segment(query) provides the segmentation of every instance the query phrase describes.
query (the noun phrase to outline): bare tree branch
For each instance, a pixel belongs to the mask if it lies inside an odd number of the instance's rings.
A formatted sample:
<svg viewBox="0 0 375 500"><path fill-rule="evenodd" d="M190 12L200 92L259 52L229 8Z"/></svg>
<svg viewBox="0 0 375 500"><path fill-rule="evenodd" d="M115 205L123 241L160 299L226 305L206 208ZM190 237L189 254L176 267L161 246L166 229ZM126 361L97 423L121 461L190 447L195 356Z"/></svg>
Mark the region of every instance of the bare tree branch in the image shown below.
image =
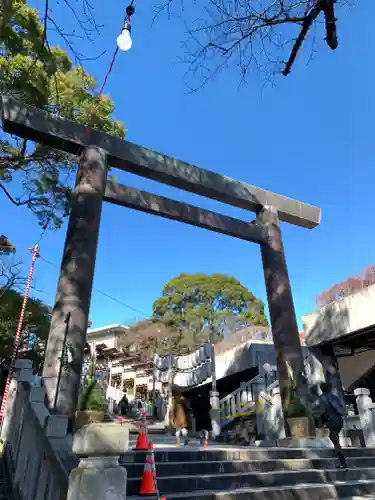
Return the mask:
<svg viewBox="0 0 375 500"><path fill-rule="evenodd" d="M187 77L199 78L198 84L189 87L192 92L202 87L235 59L243 78L251 70L267 76L278 74L288 75L297 57L313 26L317 25L318 31L325 28L325 39L328 46L333 50L338 47L335 11L336 5L343 5L346 0L203 0L199 3L192 0L184 0L183 9L190 18L185 19L187 38L183 46L186 52L183 62L188 64ZM165 0L156 9L155 17L164 12L170 18L172 5L178 4L178 0ZM295 39L294 35L296 29L298 34Z"/></svg>
<svg viewBox="0 0 375 500"><path fill-rule="evenodd" d="M49 4L49 0L45 0L44 20L43 25L43 42L45 43L47 42L47 38L48 20Z"/></svg>
<svg viewBox="0 0 375 500"><path fill-rule="evenodd" d="M21 268L22 262L12 260L6 261L9 259L0 259L0 297L6 292L11 289L18 289L26 285L27 279L21 275Z"/></svg>
<svg viewBox="0 0 375 500"><path fill-rule="evenodd" d="M74 58L76 63L83 67L83 63L86 61L90 61L97 60L105 54L106 50L102 51L98 56L92 57L86 57L81 53L76 50L73 45L69 39L69 35L67 35L61 27L49 16L48 17L49 20L55 28L55 29L64 41Z"/></svg>
<svg viewBox="0 0 375 500"><path fill-rule="evenodd" d="M44 27L43 34L43 42L50 52L50 47L48 41L48 24L52 24L55 30L61 37L74 58L76 63L82 65L83 61L96 60L107 51L103 51L99 56L89 58L77 51L71 39L75 39L86 40L93 43L92 35L95 32L100 35L100 30L103 26L96 22L93 6L86 0L82 0L73 6L69 0L54 0L61 11L61 2L67 8L80 33L74 29L70 32L66 32L53 18L53 9L51 6L51 0L45 0L44 14L42 22Z"/></svg>
<svg viewBox="0 0 375 500"><path fill-rule="evenodd" d="M304 40L310 28L321 12L323 10L327 0L318 0L315 6L307 15L303 20L302 24L302 28L300 33L292 49L292 52L283 72L283 75L286 76L290 73L292 65L293 65L296 58Z"/></svg>
<svg viewBox="0 0 375 500"><path fill-rule="evenodd" d="M324 10L326 30L326 35L327 33L326 39L328 46L334 51L338 46L337 31L335 14L334 9L334 2L337 0L326 0L324 6Z"/></svg>
<svg viewBox="0 0 375 500"><path fill-rule="evenodd" d="M21 201L12 197L12 196L6 188L1 182L0 184L0 188L4 193L8 199L13 204L16 206L21 206L26 205L28 204L30 200L27 200Z"/></svg>
<svg viewBox="0 0 375 500"><path fill-rule="evenodd" d="M153 24L159 15L165 12L166 12L169 19L170 19L171 15L171 9L173 1L174 0L167 0L166 2L160 5L154 7L154 12L155 12L152 23Z"/></svg>

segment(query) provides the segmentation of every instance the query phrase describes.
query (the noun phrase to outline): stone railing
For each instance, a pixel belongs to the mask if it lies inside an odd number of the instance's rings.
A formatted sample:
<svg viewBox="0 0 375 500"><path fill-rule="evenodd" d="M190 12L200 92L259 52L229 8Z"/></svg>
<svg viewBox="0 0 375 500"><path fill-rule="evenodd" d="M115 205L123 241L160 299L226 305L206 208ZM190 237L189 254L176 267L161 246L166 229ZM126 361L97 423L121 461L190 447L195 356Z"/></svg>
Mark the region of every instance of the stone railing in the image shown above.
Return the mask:
<svg viewBox="0 0 375 500"><path fill-rule="evenodd" d="M354 430L358 430L360 424L360 429L363 434L364 443L366 447L375 447L375 405L370 396L370 390L366 388L358 388L354 390L354 395L356 396L356 400L358 412L358 416L348 417L352 422L347 422L347 426L348 430ZM350 429L349 425L351 423L351 429Z"/></svg>
<svg viewBox="0 0 375 500"><path fill-rule="evenodd" d="M127 428L111 423L93 423L77 429L73 435L67 434L68 422L66 416L50 413L45 404L45 391L43 387L35 387L30 384L33 378L30 360L17 360L14 376L11 383L1 434L3 446L3 457L6 470L15 498L21 500L126 500L126 468L120 466L119 459L128 449L129 433Z"/></svg>
<svg viewBox="0 0 375 500"><path fill-rule="evenodd" d="M19 359L16 363L16 370L11 383L1 434L3 445L3 457L15 498L22 500L65 500L68 489L68 473L59 457L59 452L54 448L61 441L65 439L67 427L67 420L57 415L51 415L44 404L45 393L43 388L29 385L33 379L31 361Z"/></svg>
<svg viewBox="0 0 375 500"><path fill-rule="evenodd" d="M240 387L220 400L220 424L222 429L237 417L256 413L257 434L261 439L272 440L285 439L285 431L278 379L266 387L265 379L263 375L258 375L248 382L241 383ZM344 419L344 425L340 436L341 446L359 446L375 447L375 403L370 399L370 390L361 388L354 391L359 415L347 415ZM320 438L328 437L328 431L317 429Z"/></svg>
<svg viewBox="0 0 375 500"><path fill-rule="evenodd" d="M264 376L258 375L249 381L240 383L240 387L220 400L220 423L222 428L227 425L239 416L254 412L255 404L259 397L261 390L264 389Z"/></svg>
<svg viewBox="0 0 375 500"><path fill-rule="evenodd" d="M356 389L354 392L358 410L358 415L345 415L343 428L340 434L340 442L343 447L375 447L375 406L370 397L370 391L367 389ZM265 389L260 391L256 406L257 426L258 434L268 440L283 439L285 436L285 432L278 379ZM328 429L316 429L318 438L328 438L329 433Z"/></svg>

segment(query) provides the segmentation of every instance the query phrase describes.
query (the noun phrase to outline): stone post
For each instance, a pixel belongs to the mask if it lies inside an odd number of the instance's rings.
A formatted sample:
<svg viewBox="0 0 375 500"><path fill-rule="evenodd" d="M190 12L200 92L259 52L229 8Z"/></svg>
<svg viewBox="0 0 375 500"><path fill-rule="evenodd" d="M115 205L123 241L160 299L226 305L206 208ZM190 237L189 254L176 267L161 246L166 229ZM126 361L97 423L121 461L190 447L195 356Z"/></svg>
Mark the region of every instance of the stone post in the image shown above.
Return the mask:
<svg viewBox="0 0 375 500"><path fill-rule="evenodd" d="M216 392L212 391L210 393L210 397L211 413L210 411L212 430L212 436L214 439L219 436L221 432L220 417L220 405L219 392L215 391Z"/></svg>
<svg viewBox="0 0 375 500"><path fill-rule="evenodd" d="M119 458L128 450L129 438L128 428L114 424L91 424L77 430L73 438L73 452L80 460L79 466L70 472L67 500L126 500L127 470L119 464Z"/></svg>
<svg viewBox="0 0 375 500"><path fill-rule="evenodd" d="M263 440L265 436L265 416L264 411L265 409L264 404L264 400L262 397L264 393L265 389L265 381L263 377L258 379L252 384L251 391L252 395L252 399L255 403L256 407L256 419L258 432L258 436Z"/></svg>
<svg viewBox="0 0 375 500"><path fill-rule="evenodd" d="M54 449L58 451L62 451L66 450L68 453L70 450L71 443L69 439L66 439L67 435L68 427L68 417L65 415L61 415L58 414L54 415L48 415L45 425L45 433Z"/></svg>
<svg viewBox="0 0 375 500"><path fill-rule="evenodd" d="M90 303L103 196L105 191L107 172L105 151L91 145L84 149L81 155L77 181L65 244L55 303L46 350L43 372L43 382L46 389L48 407L55 408L66 414L75 414L80 383Z"/></svg>
<svg viewBox="0 0 375 500"><path fill-rule="evenodd" d="M0 436L2 441L6 441L9 435L10 430L12 426L12 423L14 411L14 407L17 394L17 378L13 376L10 382L9 390L3 419L1 429L1 434Z"/></svg>
<svg viewBox="0 0 375 500"><path fill-rule="evenodd" d="M25 359L16 359L14 367L14 371L10 383L4 416L1 428L0 438L4 441L6 441L11 431L14 414L14 408L17 395L18 383L21 382L31 382L33 377L32 366L32 361Z"/></svg>
<svg viewBox="0 0 375 500"><path fill-rule="evenodd" d="M249 396L246 382L242 381L240 384L240 396L241 410L239 411L242 411L242 408L247 404L249 400Z"/></svg>
<svg viewBox="0 0 375 500"><path fill-rule="evenodd" d="M42 428L45 429L47 418L51 415L45 404L46 393L44 387L32 387L30 391L30 396L29 400L32 407L36 416L39 421Z"/></svg>
<svg viewBox="0 0 375 500"><path fill-rule="evenodd" d="M110 415L113 414L114 410L114 404L115 402L113 398L108 398L108 403L107 410Z"/></svg>
<svg viewBox="0 0 375 500"><path fill-rule="evenodd" d="M266 205L257 215L257 223L262 225L267 232L268 242L260 244L271 323L274 347L276 352L276 362L280 387L281 399L284 417L287 413L287 407L290 391L290 382L288 372L288 366L291 371L295 380L297 394L306 407L310 422L310 435L315 435L315 428L310 407L307 382L304 376L304 363L290 283L283 246L278 214L276 208Z"/></svg>
<svg viewBox="0 0 375 500"><path fill-rule="evenodd" d="M370 397L370 390L366 388L358 388L354 390L354 394L356 397L356 401L360 420L366 446L367 447L375 447L375 406Z"/></svg>
<svg viewBox="0 0 375 500"><path fill-rule="evenodd" d="M264 404L264 431L266 440L278 440L286 438L282 406L281 401L280 389L277 387L269 393L263 392Z"/></svg>
<svg viewBox="0 0 375 500"><path fill-rule="evenodd" d="M112 361L109 360L108 363L108 386L111 387L112 385ZM123 383L121 386L121 390L123 390Z"/></svg>
<svg viewBox="0 0 375 500"><path fill-rule="evenodd" d="M32 361L27 359L18 359L15 363L15 377L16 375L18 381L21 382L26 382L30 383L33 381L34 375L33 377L33 372Z"/></svg>
<svg viewBox="0 0 375 500"><path fill-rule="evenodd" d="M167 407L166 412L164 418L164 423L165 427L169 429L170 432L172 432L172 429L170 425L172 405L173 401L172 392L172 388L174 381L174 370L172 364L172 340L170 336L169 341L169 348L170 350L168 358L168 378L167 401Z"/></svg>
<svg viewBox="0 0 375 500"><path fill-rule="evenodd" d="M212 383L212 389L210 393L211 417L212 432L212 436L214 439L219 436L221 432L220 417L220 403L219 392L217 391L216 374L215 346L215 341L214 328L211 320L210 325L210 336L209 338L211 351Z"/></svg>

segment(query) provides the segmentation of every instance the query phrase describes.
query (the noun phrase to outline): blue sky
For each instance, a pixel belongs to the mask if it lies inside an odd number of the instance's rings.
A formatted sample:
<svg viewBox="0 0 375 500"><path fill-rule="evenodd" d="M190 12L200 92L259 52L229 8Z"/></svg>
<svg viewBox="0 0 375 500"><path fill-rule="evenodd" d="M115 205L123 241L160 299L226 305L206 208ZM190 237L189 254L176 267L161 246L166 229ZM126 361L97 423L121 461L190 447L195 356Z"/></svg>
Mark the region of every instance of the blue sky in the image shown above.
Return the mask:
<svg viewBox="0 0 375 500"><path fill-rule="evenodd" d="M339 17L339 49L331 53L319 39L313 61L306 66L309 50L308 45L288 77L276 77L274 86L264 85L264 79L254 73L249 79L249 84L240 88L238 71L234 66L198 93L188 94L183 78L185 69L177 60L182 55L181 42L185 37L182 20L161 18L151 27L152 11L151 2L137 0L132 33L134 43L131 52L119 54L106 88L116 102L115 117L125 122L128 129L127 139L197 165L318 206L322 208L322 225L312 231L282 224L284 242L298 319L313 309L315 297L326 288L358 272L375 261L374 208L374 122L375 112L373 59L375 40L372 32L375 4L367 1L341 11ZM125 322L151 313L152 302L158 297L165 282L181 272L227 273L236 277L261 299L266 300L259 248L255 245L119 207L104 205L90 316L94 327ZM84 47L85 53L95 55L107 48L107 53L98 60L88 62L85 67L97 78L99 87L107 70L126 5L121 2L95 2L96 14L104 26L92 47ZM28 266L31 258L27 251L39 238L40 230L35 219L26 209L13 207L0 195L1 230L16 244L19 258ZM123 173L118 176L121 182L227 214L252 220L253 214ZM53 304L59 270L39 258L36 269L35 282L40 298ZM42 258L58 266L61 260L66 226L58 232L47 232L40 244ZM55 19L68 22L65 14L54 12ZM121 304L104 296L100 291L117 299ZM58 39L50 32L50 42L55 43Z"/></svg>

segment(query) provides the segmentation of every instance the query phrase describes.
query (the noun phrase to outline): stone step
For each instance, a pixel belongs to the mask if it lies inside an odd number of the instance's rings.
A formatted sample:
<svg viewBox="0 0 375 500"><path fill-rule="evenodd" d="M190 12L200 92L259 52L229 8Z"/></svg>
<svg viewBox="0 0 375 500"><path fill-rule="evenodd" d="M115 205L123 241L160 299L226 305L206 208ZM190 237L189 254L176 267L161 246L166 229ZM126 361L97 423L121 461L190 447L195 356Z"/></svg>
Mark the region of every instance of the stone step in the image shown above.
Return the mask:
<svg viewBox="0 0 375 500"><path fill-rule="evenodd" d="M168 500L186 500L190 499L199 500L335 500L353 497L358 500L367 495L375 495L375 481L362 480L364 481L351 481L343 482L339 481L328 484L323 483L309 484L296 484L292 486L261 488L247 488L235 489L224 491L216 491L208 490L194 491L193 487L189 488L188 492L184 493L172 493L168 494ZM129 496L127 500L144 500L144 497L134 496ZM160 489L161 496L165 493Z"/></svg>
<svg viewBox="0 0 375 500"><path fill-rule="evenodd" d="M360 496L352 496L338 499L341 500L375 500L375 495L362 495Z"/></svg>
<svg viewBox="0 0 375 500"><path fill-rule="evenodd" d="M195 476L187 475L158 477L158 487L161 494L169 499L171 494L178 493L183 497L184 492L196 491L197 495L199 491L215 491L261 488L291 487L301 484L309 485L317 484L338 483L362 481L372 481L374 489L370 492L375 494L375 468L367 469L357 469L346 469L348 470L336 469L316 470L312 469L300 471L277 471L257 473L252 472L248 473L237 473L197 475ZM139 492L140 482L140 478L128 479L127 486L127 495L135 495Z"/></svg>
<svg viewBox="0 0 375 500"><path fill-rule="evenodd" d="M155 463L168 462L196 462L219 461L246 460L244 461L261 460L276 460L299 459L336 458L336 453L334 449L322 448L300 448L296 449L290 448L257 448L241 447L237 448L231 447L216 447L206 450L189 448L167 448L155 450ZM375 448L345 448L344 453L348 459L358 457L375 457ZM121 464L134 463L139 463L144 464L146 453L141 451L129 451L120 458Z"/></svg>
<svg viewBox="0 0 375 500"><path fill-rule="evenodd" d="M337 458L333 459L298 459L276 460L259 460L249 461L237 460L233 461L181 462L156 462L156 471L159 478L168 476L220 474L243 473L253 472L256 473L278 471L293 471L314 469L321 470L336 469L338 464ZM348 463L349 468L368 468L375 467L375 458L370 457L349 458ZM141 478L145 464L134 463L132 464L126 464L128 478Z"/></svg>

